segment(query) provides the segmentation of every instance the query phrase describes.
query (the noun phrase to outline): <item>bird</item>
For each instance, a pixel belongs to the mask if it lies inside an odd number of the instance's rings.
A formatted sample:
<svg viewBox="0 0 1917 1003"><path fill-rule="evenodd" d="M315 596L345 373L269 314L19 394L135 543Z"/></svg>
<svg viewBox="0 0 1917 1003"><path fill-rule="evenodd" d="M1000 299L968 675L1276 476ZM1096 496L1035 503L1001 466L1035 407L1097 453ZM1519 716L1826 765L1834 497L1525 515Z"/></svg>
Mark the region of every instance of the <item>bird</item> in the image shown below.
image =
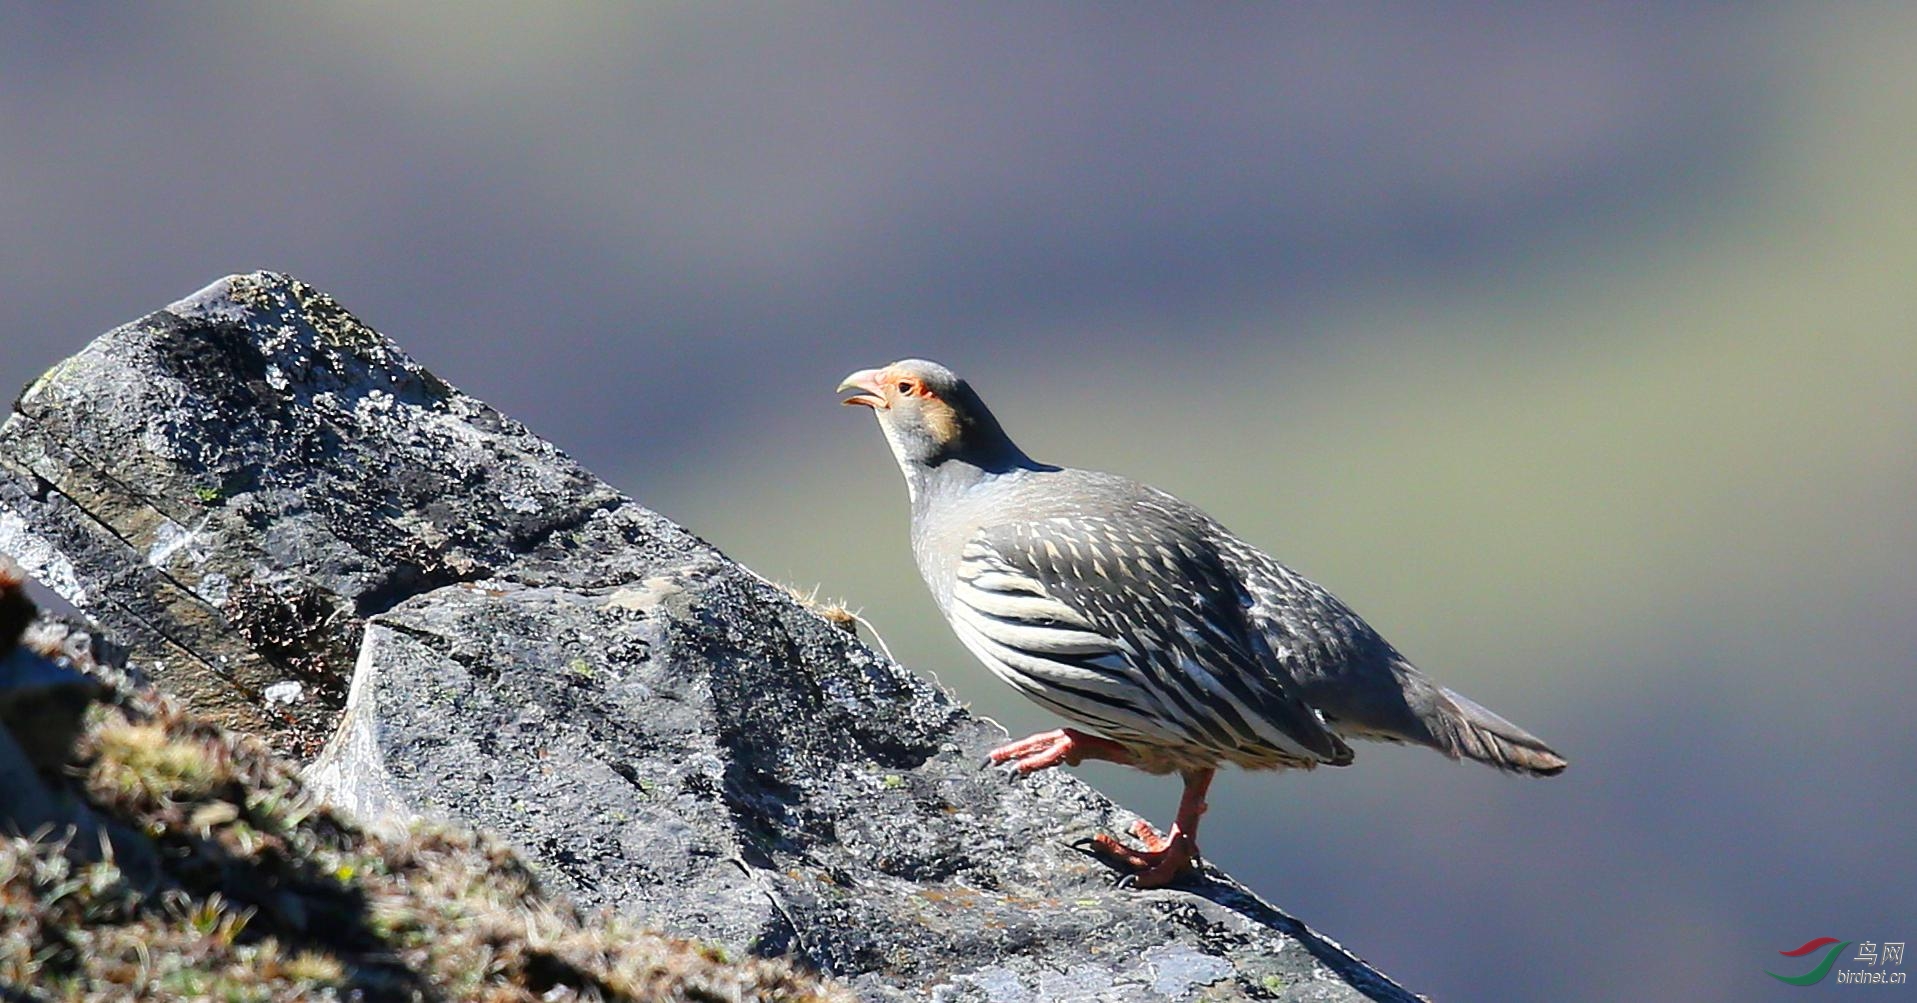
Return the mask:
<svg viewBox="0 0 1917 1003"><path fill-rule="evenodd" d="M992 749L986 762L1015 775L1101 759L1183 779L1175 821L1163 834L1142 819L1129 828L1139 847L1100 832L1084 847L1141 889L1167 886L1200 872L1197 832L1214 773L1224 764L1273 771L1350 765L1354 738L1422 746L1516 774L1556 776L1569 762L1542 740L1426 675L1337 597L1234 534L1201 510L1159 489L1122 476L1036 462L1015 444L971 384L937 362L909 359L849 374L838 387L842 404L871 408L907 484L914 561L956 638L996 677L1070 724Z"/></svg>

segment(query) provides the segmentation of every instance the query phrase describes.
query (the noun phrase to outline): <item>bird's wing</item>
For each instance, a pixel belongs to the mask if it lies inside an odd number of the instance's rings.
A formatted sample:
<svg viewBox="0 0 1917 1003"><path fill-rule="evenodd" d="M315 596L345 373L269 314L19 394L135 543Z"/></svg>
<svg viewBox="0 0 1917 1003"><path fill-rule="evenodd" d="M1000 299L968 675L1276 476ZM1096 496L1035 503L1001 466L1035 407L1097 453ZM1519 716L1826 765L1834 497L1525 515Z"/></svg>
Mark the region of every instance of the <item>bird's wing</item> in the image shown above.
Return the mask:
<svg viewBox="0 0 1917 1003"><path fill-rule="evenodd" d="M1348 762L1352 753L1283 679L1261 635L1248 625L1246 591L1209 546L1182 533L1155 528L1150 519L1113 520L1073 516L992 525L979 530L962 548L949 613L958 635L994 672L1040 702L1112 735L1161 745L1196 747L1223 759L1311 764Z"/></svg>
<svg viewBox="0 0 1917 1003"><path fill-rule="evenodd" d="M1419 687L1421 675L1384 639L1335 595L1234 537L1224 542L1226 563L1250 595L1246 617L1288 679L1338 733L1383 740L1420 742L1427 733L1422 722L1436 687Z"/></svg>

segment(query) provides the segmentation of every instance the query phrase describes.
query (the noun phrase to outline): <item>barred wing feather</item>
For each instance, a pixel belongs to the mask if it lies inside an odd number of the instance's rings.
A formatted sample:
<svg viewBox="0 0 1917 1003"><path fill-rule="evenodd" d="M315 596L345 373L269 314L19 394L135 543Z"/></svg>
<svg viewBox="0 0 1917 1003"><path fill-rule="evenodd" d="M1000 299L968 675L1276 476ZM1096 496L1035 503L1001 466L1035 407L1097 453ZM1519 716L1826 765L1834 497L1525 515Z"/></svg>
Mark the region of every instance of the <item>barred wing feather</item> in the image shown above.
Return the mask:
<svg viewBox="0 0 1917 1003"><path fill-rule="evenodd" d="M1044 706L1114 739L1169 750L1179 759L1296 766L1349 762L1351 752L1284 682L1264 640L1247 622L1244 588L1209 548L1129 522L1124 528L1096 518L1060 517L984 528L961 551L948 615L961 641L998 676Z"/></svg>

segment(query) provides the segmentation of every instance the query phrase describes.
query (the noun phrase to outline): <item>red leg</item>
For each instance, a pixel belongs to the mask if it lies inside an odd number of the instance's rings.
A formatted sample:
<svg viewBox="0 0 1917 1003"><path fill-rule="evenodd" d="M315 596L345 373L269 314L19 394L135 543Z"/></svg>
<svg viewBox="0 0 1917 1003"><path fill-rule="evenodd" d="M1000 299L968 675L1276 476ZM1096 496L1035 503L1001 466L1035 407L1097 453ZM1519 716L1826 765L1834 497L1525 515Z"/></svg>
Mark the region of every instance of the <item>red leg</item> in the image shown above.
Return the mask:
<svg viewBox="0 0 1917 1003"><path fill-rule="evenodd" d="M1108 861L1131 870L1133 883L1142 888L1164 887L1194 868L1198 855L1196 836L1200 818L1207 808L1205 796L1216 770L1206 769L1184 773L1185 786L1176 818L1169 832L1161 836L1147 823L1141 820L1130 828L1144 845L1144 850L1133 850L1107 834L1099 834L1093 838L1093 850Z"/></svg>
<svg viewBox="0 0 1917 1003"><path fill-rule="evenodd" d="M1018 773L1027 774L1062 764L1076 766L1087 759L1100 759L1128 765L1136 761L1134 755L1119 743L1068 728L1035 735L997 748L987 758L993 764L1011 763Z"/></svg>

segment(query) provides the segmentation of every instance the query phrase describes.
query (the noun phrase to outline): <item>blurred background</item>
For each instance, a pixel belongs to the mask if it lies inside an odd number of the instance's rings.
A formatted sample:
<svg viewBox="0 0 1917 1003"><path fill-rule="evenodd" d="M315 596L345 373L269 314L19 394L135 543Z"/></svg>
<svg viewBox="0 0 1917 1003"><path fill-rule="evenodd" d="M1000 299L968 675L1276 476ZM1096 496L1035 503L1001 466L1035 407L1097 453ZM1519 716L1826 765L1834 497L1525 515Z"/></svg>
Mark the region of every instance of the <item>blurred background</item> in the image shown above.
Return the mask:
<svg viewBox="0 0 1917 1003"><path fill-rule="evenodd" d="M280 268L326 289L437 372L561 444L606 478L763 572L862 609L896 655L1017 733L1056 725L976 666L938 620L909 560L904 488L868 413L838 408L832 388L846 371L922 354L966 373L1033 456L1130 474L1178 493L1340 594L1433 674L1554 742L1574 763L1562 779L1525 782L1411 750L1365 745L1353 770L1224 776L1205 829L1210 858L1415 990L1445 1000L1743 1000L1801 993L1762 974L1810 967L1775 953L1819 936L1899 942L1916 935L1914 660L1917 638L1917 9L1906 5L741 6L634 4L558 8L412 5L3 5L0 18L0 380L9 393L98 334L235 271ZM1087 766L1090 780L1151 817L1171 813L1176 782Z"/></svg>

